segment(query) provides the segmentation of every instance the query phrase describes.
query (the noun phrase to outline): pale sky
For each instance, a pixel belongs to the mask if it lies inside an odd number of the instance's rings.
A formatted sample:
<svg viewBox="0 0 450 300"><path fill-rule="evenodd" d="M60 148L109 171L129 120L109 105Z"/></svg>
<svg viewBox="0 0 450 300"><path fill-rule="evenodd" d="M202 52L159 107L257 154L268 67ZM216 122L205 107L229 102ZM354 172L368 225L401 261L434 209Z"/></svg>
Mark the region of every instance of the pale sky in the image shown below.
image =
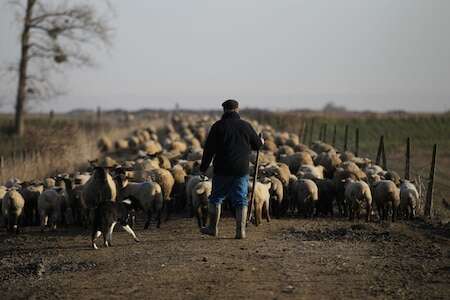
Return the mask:
<svg viewBox="0 0 450 300"><path fill-rule="evenodd" d="M67 95L43 104L35 105L34 110L45 111L52 108L58 111L65 111L76 108L121 108L131 110L142 108L173 108L178 101L182 107L197 108L220 108L221 101L228 98L238 99L243 107L280 109L321 108L327 102L331 101L354 110L373 110L442 111L450 110L450 0L238 0L216 1L199 0L129 1L112 0L117 15L112 24L116 29L113 47L107 51L100 51L95 54L99 66L95 69L67 70L65 77ZM14 27L12 10L5 5L6 0L0 0L0 65L17 59L18 47L18 29ZM15 93L3 95L3 110L12 110ZM2 89L15 83L0 82Z"/></svg>

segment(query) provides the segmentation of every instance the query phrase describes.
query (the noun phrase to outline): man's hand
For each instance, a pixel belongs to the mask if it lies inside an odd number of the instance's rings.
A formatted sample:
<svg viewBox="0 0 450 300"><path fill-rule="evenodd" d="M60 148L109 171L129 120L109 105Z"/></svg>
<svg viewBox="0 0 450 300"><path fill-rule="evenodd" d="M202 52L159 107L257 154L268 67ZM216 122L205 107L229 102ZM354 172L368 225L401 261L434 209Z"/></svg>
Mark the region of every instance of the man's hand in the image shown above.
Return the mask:
<svg viewBox="0 0 450 300"><path fill-rule="evenodd" d="M261 134L260 136L261 144L264 145L265 143L265 141L263 137L262 136Z"/></svg>

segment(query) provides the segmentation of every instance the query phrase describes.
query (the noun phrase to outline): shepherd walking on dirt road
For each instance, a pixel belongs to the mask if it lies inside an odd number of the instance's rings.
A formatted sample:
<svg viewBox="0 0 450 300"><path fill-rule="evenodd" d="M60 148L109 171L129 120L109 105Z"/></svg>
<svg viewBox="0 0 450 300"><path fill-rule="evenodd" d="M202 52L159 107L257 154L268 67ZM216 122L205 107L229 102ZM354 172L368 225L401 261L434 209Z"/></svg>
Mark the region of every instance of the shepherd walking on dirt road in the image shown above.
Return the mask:
<svg viewBox="0 0 450 300"><path fill-rule="evenodd" d="M230 99L222 103L224 113L221 119L211 126L205 145L200 169L201 173L205 173L213 159L214 175L212 181L212 192L210 197L208 206L209 214L209 225L201 229L201 233L218 237L218 226L220 218L222 201L226 198L230 200L233 207L236 211L236 239L242 239L246 237L245 230L246 223L248 202L247 198L249 177L249 165L250 155L252 150L257 150L262 147L263 141L248 122L241 120L239 113L239 103L235 100Z"/></svg>

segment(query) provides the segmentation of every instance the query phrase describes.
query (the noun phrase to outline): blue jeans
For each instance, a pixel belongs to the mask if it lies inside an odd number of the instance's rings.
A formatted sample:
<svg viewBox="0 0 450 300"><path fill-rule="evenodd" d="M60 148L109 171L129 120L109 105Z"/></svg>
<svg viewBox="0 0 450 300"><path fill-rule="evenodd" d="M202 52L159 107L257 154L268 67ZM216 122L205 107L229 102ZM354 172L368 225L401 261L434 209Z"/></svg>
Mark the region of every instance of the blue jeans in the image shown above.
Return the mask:
<svg viewBox="0 0 450 300"><path fill-rule="evenodd" d="M247 200L249 175L241 176L230 176L214 175L212 181L212 190L211 194L209 198L209 203L217 205L217 204L221 204L226 197L230 201L233 207L237 207L248 206L248 198Z"/></svg>

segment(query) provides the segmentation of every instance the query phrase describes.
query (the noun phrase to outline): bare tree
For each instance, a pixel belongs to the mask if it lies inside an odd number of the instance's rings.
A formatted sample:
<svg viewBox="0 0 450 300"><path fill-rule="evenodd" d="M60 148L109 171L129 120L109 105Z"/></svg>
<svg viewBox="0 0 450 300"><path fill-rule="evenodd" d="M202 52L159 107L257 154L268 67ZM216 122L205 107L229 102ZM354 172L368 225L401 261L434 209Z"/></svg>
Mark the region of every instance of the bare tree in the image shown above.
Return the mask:
<svg viewBox="0 0 450 300"><path fill-rule="evenodd" d="M23 0L11 0L11 5L15 6L20 15L19 19L23 27L20 40L20 57L18 67L14 68L18 76L18 80L15 111L15 133L22 136L24 132L24 121L27 101L52 97L60 91L53 85L52 74L62 71L62 66L70 65L78 67L85 66L92 66L93 62L89 47L106 46L110 44L112 31L108 17L99 15L97 6L93 5L91 1L75 1Z"/></svg>

